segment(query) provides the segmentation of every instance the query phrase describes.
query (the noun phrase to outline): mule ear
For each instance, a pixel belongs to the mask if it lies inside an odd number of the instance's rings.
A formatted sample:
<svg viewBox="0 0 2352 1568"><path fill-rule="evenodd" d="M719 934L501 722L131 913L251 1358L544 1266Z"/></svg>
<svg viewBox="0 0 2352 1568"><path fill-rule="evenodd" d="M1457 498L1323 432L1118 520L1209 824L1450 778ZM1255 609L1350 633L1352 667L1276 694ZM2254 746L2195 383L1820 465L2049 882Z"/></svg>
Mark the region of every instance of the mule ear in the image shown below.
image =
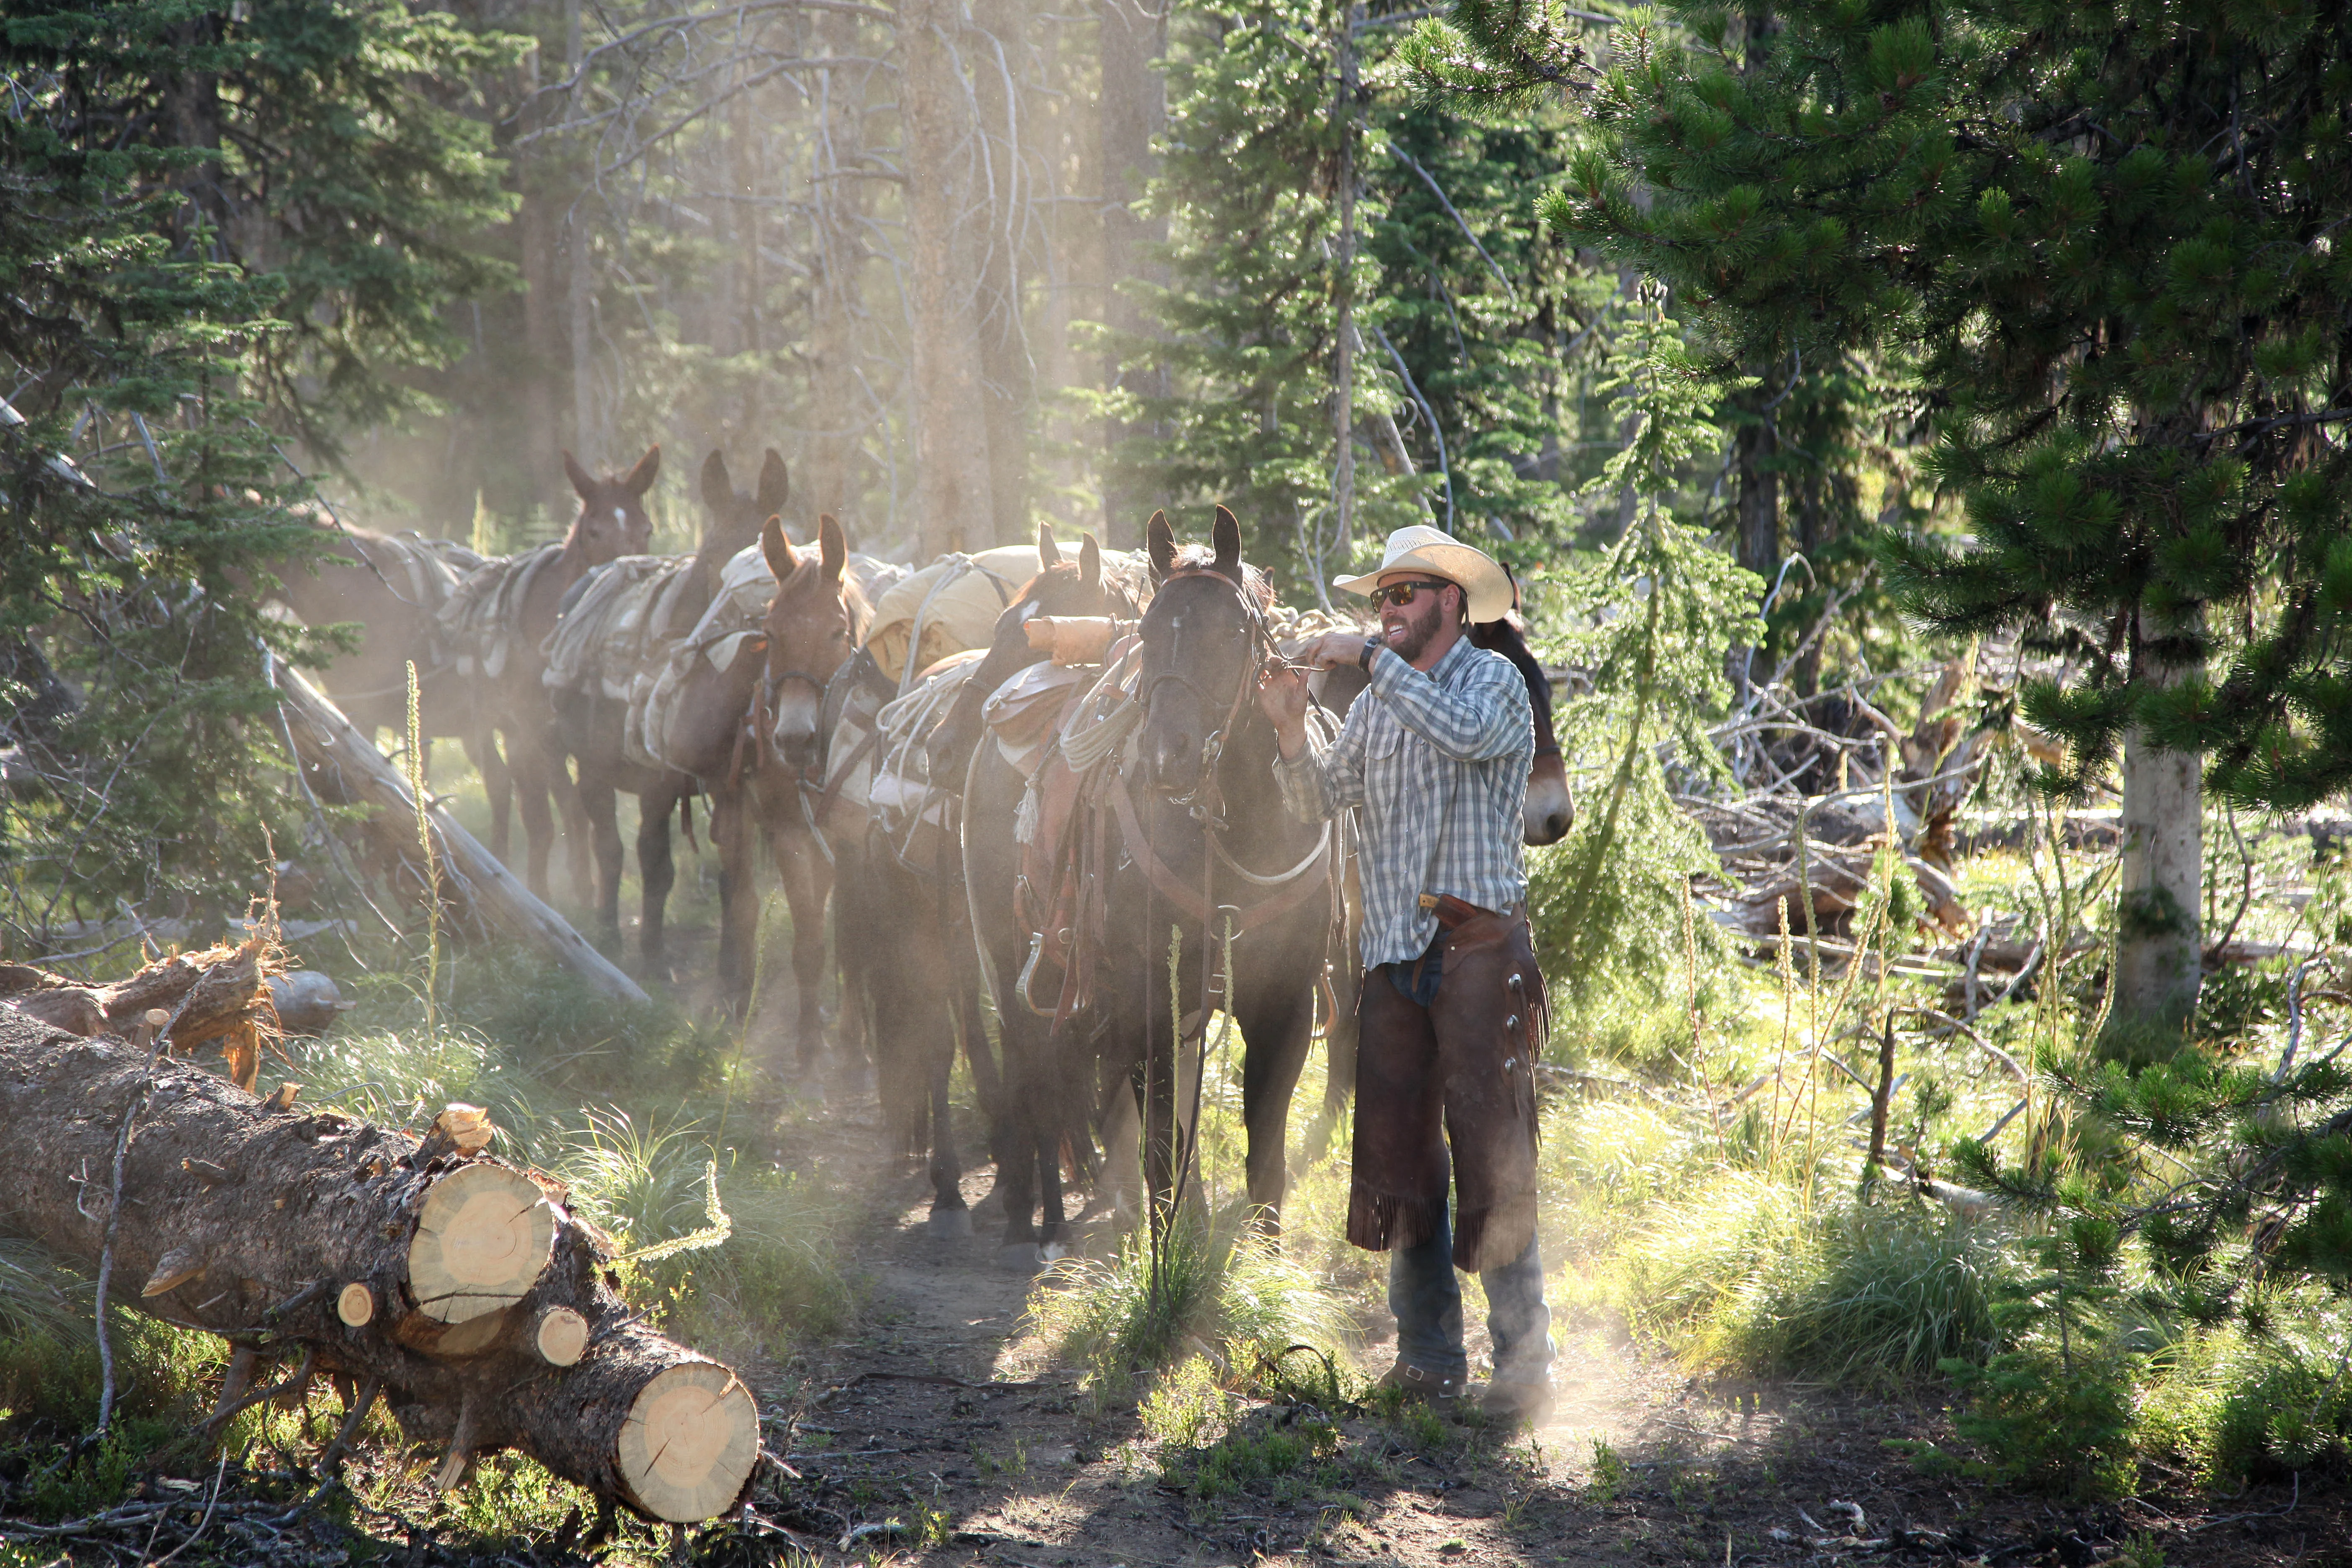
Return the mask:
<svg viewBox="0 0 2352 1568"><path fill-rule="evenodd" d="M1102 580L1102 564L1100 550L1096 537L1090 532L1083 532L1079 558L1081 587L1090 591L1099 589Z"/></svg>
<svg viewBox="0 0 2352 1568"><path fill-rule="evenodd" d="M821 515L818 527L821 563L824 575L827 580L837 584L842 578L846 563L847 551L845 533L838 521L829 512Z"/></svg>
<svg viewBox="0 0 2352 1568"><path fill-rule="evenodd" d="M1243 581L1241 533L1237 519L1227 508L1221 504L1215 508L1212 536L1214 552L1213 569L1237 584Z"/></svg>
<svg viewBox="0 0 2352 1568"><path fill-rule="evenodd" d="M591 500L594 481L568 449L562 452L563 468L568 480L583 501Z"/></svg>
<svg viewBox="0 0 2352 1568"><path fill-rule="evenodd" d="M1053 536L1049 523L1040 522L1037 532L1037 549L1041 571L1060 563L1062 557L1057 544Z"/></svg>
<svg viewBox="0 0 2352 1568"><path fill-rule="evenodd" d="M1174 572L1176 549L1173 534L1164 510L1156 510L1147 524L1146 542L1152 577L1155 584Z"/></svg>
<svg viewBox="0 0 2352 1568"><path fill-rule="evenodd" d="M779 587L790 580L799 566L800 561L777 516L771 514L761 525L761 543L763 555Z"/></svg>
<svg viewBox="0 0 2352 1568"><path fill-rule="evenodd" d="M649 447L646 452L619 482L635 494L641 497L651 488L658 475L661 460L660 447L657 443Z"/></svg>
<svg viewBox="0 0 2352 1568"><path fill-rule="evenodd" d="M724 517L733 505L734 494L730 476L722 452L715 447L707 458L700 473L699 485L702 498L707 508L715 515Z"/></svg>
<svg viewBox="0 0 2352 1568"><path fill-rule="evenodd" d="M761 517L780 513L789 499L789 473L784 459L772 447L765 450L755 499L756 509Z"/></svg>

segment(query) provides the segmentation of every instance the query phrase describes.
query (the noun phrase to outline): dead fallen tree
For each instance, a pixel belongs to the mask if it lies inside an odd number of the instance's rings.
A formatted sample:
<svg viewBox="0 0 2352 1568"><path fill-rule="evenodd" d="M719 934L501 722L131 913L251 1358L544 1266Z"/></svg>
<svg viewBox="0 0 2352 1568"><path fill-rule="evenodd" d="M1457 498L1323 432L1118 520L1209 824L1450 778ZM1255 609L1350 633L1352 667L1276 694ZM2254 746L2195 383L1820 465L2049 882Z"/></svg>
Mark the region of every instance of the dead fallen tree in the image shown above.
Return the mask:
<svg viewBox="0 0 2352 1568"><path fill-rule="evenodd" d="M273 996L267 984L273 972L271 943L258 935L241 944L162 957L119 982L90 985L26 964L0 963L0 999L18 1013L83 1037L110 1033L148 1044L168 1025L167 1045L184 1053L217 1042L225 1054L231 1079L249 1090L256 1082L262 1042L278 1032Z"/></svg>
<svg viewBox="0 0 2352 1568"><path fill-rule="evenodd" d="M555 1184L479 1153L489 1130L476 1118L447 1113L425 1140L300 1104L285 1090L261 1101L221 1079L111 1037L83 1038L0 1008L0 1127L11 1147L11 1177L0 1185L0 1224L95 1268L111 1233L111 1276L121 1294L159 1319L222 1335L237 1347L223 1413L255 1400L244 1385L261 1359L299 1360L283 1391L298 1393L321 1375L357 1384L346 1433L381 1395L410 1438L446 1444L440 1485L455 1486L474 1457L515 1447L599 1497L659 1521L713 1518L739 1501L761 1450L755 1404L732 1373L646 1328L617 1294L604 1240L568 1213ZM140 1104L121 1161L118 1205L109 1185L123 1117Z"/></svg>
<svg viewBox="0 0 2352 1568"><path fill-rule="evenodd" d="M417 804L406 779L299 671L272 661L288 733L306 784L325 802L370 807L360 826L390 864L412 863L421 858ZM434 885L457 915L486 933L493 930L546 953L605 995L643 1003L647 995L491 855L437 803L428 801L425 813L432 828L438 877L416 876L419 886Z"/></svg>

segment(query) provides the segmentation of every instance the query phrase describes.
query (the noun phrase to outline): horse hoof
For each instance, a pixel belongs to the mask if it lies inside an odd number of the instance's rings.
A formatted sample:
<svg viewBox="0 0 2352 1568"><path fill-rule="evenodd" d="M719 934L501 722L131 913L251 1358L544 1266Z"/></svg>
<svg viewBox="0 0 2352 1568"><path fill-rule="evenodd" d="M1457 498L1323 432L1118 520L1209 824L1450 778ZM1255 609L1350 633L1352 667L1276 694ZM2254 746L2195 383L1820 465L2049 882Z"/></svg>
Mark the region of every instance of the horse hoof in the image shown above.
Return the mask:
<svg viewBox="0 0 2352 1568"><path fill-rule="evenodd" d="M970 1237L974 1232L969 1209L960 1208L950 1210L935 1210L927 1217L926 1229L930 1237L940 1239Z"/></svg>
<svg viewBox="0 0 2352 1568"><path fill-rule="evenodd" d="M996 1262L999 1267L1012 1271L1033 1274L1044 1266L1045 1259L1044 1249L1036 1243L1022 1242L1001 1245L996 1253Z"/></svg>

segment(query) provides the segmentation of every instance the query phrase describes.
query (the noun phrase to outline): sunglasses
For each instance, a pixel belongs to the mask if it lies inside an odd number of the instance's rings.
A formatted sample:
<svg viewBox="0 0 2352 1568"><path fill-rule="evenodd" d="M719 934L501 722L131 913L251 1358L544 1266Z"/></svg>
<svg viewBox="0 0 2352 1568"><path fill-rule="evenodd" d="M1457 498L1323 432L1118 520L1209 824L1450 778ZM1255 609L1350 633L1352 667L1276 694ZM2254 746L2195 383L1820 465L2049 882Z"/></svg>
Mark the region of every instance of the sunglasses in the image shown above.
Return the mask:
<svg viewBox="0 0 2352 1568"><path fill-rule="evenodd" d="M1402 607L1409 606L1422 590L1426 589L1433 593L1455 584L1436 580L1413 580L1375 588L1373 595L1374 602Z"/></svg>

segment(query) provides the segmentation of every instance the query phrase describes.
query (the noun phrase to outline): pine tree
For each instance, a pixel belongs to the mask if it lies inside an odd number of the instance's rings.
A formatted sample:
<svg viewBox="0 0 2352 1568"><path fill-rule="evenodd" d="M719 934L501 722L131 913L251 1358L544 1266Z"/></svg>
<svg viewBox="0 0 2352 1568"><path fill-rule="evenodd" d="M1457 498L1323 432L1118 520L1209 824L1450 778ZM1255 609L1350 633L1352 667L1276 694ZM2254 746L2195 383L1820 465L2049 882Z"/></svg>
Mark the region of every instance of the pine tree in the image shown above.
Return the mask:
<svg viewBox="0 0 2352 1568"><path fill-rule="evenodd" d="M1568 387L1556 351L1589 322L1613 288L1541 229L1532 202L1561 147L1559 117L1532 125L1484 125L1416 103L1386 85L1381 69L1394 32L1359 25L1364 87L1358 106L1355 303L1356 510L1349 550L1340 550L1332 515L1339 119L1335 86L1340 8L1323 0L1195 0L1176 8L1162 171L1148 199L1170 225L1166 288L1130 284L1159 329L1112 345L1160 392L1119 394L1106 409L1137 429L1117 455L1122 489L1179 503L1226 500L1253 530L1252 558L1290 563L1297 583L1342 571L1392 527L1424 520L1456 528L1526 565L1544 558L1569 526L1564 481L1582 477L1559 456Z"/></svg>
<svg viewBox="0 0 2352 1568"><path fill-rule="evenodd" d="M2032 689L2025 710L2070 742L2070 763L2049 784L2079 792L2123 750L2129 853L2117 976L2120 1011L2180 1018L2198 988L2199 778L2232 801L2304 806L2352 781L2352 519L2343 422L2352 419L2352 262L2335 230L2352 196L2352 148L2341 110L2352 81L2352 21L2337 7L1994 0L1964 7L1813 0L1775 8L1763 48L1745 49L1740 15L1689 5L1613 29L1606 71L1592 69L1571 24L1499 4L1465 5L1456 27L1425 24L1415 55L1433 81L1526 94L1572 85L1588 93L1585 136L1545 211L1560 230L1671 281L1727 364L1909 350L1936 426L1929 476L1966 501L1971 537L1890 536L1880 556L1910 608L1954 633L2024 624L2034 646L2080 661L2079 683Z"/></svg>
<svg viewBox="0 0 2352 1568"><path fill-rule="evenodd" d="M0 419L0 500L9 548L0 553L0 728L6 746L0 845L7 870L0 914L11 944L54 952L39 932L125 900L155 914L239 913L305 821L278 785L283 767L268 660L323 654L327 642L261 615L255 583L322 547L292 504L311 498L279 447L297 437L329 450L350 419L373 417L404 400L401 378L446 350L441 313L455 291L495 279L462 249L467 226L501 209L484 135L424 94L421 72L450 67L444 93L496 54L435 16L340 0L265 0L233 11L172 1L131 7L27 0L0 18L0 354L11 404Z"/></svg>

